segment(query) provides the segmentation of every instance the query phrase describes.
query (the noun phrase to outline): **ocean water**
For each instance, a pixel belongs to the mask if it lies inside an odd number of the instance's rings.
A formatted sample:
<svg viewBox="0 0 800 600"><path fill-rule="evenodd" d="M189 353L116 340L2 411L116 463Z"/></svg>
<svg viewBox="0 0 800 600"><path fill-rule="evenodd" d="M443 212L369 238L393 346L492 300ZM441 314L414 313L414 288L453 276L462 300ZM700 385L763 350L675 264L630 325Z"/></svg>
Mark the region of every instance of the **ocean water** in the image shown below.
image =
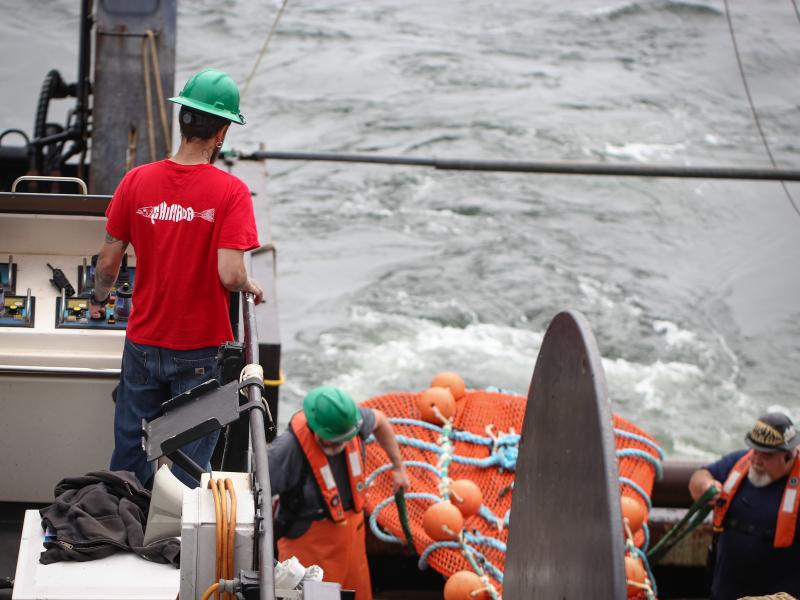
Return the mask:
<svg viewBox="0 0 800 600"><path fill-rule="evenodd" d="M800 216L779 183L443 172L407 167L270 161L267 198L257 198L258 215L269 218L271 239L278 247L283 364L288 380L282 390L283 424L310 388L324 383L342 386L359 400L388 391L425 388L438 370L457 370L471 387L493 386L525 393L547 323L563 308L579 309L589 319L602 354L613 410L656 435L669 457L704 458L741 446L743 435L759 412L780 408L800 422ZM241 106L249 124L232 130L228 141L237 149L376 153L431 157L767 167L771 164L747 102L722 0L608 0L476 2L289 0L269 49ZM790 0L729 1L730 13L745 75L771 152L780 167L800 167L800 16ZM76 75L78 1L0 1L2 42L0 126L31 129L40 81L49 68L58 68L70 82ZM179 3L177 85L201 67L217 66L244 83L280 6L276 1L199 0ZM800 184L786 185L800 208Z"/></svg>

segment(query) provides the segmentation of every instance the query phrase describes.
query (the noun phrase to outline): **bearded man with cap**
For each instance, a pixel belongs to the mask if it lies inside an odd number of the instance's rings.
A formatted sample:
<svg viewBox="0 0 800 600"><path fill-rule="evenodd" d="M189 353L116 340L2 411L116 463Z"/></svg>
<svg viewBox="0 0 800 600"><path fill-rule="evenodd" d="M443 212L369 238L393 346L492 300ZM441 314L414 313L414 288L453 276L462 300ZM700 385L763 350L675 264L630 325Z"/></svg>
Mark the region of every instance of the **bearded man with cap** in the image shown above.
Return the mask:
<svg viewBox="0 0 800 600"><path fill-rule="evenodd" d="M744 438L749 450L739 450L726 455L719 460L693 473L688 487L695 501L713 485L719 492L712 501L714 505L713 523L715 534L714 564L711 600L735 600L745 596L784 592L800 597L800 534L798 530L798 515L800 504L800 437L789 417L780 412L771 412L760 417Z"/></svg>
<svg viewBox="0 0 800 600"><path fill-rule="evenodd" d="M178 96L168 100L181 106L178 118L182 142L175 156L132 169L123 177L106 211L106 236L98 255L89 306L91 318L102 318L129 242L135 248L137 262L115 409L115 443L110 469L132 471L145 486L153 475L153 466L147 462L141 443L143 418L148 421L161 415L161 403L217 376L217 348L233 338L229 315L230 292L251 292L259 303L263 294L258 284L248 277L242 254L259 246L251 194L244 182L213 165L231 123L243 124L237 86L225 72L207 68L191 77ZM218 431L182 447L184 453L202 468L208 469ZM196 488L197 482L177 466L172 469L185 484Z"/></svg>
<svg viewBox="0 0 800 600"><path fill-rule="evenodd" d="M282 561L294 556L306 567L316 564L323 568L325 581L338 582L344 589L355 590L357 600L372 600L371 585L366 555L364 507L365 495L365 442L372 433L393 464L392 476L395 493L401 488L408 488L408 479L391 424L381 411L358 406L346 392L334 387L323 386L310 391L303 401L303 409L292 416L288 430L274 439L268 451L271 492L279 496L279 504L275 514L275 536L278 541L278 558Z"/></svg>

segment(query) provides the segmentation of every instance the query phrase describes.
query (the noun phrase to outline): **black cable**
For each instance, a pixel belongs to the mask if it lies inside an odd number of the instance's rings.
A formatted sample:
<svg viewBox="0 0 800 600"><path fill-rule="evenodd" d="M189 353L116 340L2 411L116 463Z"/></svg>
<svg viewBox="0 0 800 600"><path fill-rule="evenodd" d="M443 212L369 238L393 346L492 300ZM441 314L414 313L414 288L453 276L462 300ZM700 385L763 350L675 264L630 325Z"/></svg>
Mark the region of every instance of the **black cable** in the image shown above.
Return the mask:
<svg viewBox="0 0 800 600"><path fill-rule="evenodd" d="M745 74L738 47L728 4L728 0L723 0L724 2L726 17L736 59L742 82L753 118L765 149L773 167L777 169L777 165L772 153L761 125L759 117L755 108L747 80ZM781 185L791 205L799 217L800 211L788 189L784 181L780 181ZM797 10L796 3L794 8ZM800 12L797 17L800 18Z"/></svg>
<svg viewBox="0 0 800 600"><path fill-rule="evenodd" d="M798 6L796 0L791 0L797 17L799 22L800 22L800 9L798 9Z"/></svg>

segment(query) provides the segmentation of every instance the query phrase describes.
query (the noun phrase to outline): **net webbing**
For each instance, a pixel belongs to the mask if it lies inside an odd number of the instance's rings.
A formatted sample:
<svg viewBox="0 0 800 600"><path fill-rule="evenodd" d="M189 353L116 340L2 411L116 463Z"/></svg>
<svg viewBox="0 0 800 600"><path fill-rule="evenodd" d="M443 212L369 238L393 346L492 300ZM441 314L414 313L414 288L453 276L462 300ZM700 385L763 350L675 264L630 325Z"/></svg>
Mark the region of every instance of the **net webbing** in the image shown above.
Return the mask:
<svg viewBox="0 0 800 600"><path fill-rule="evenodd" d="M522 427L527 398L509 393L485 390L468 390L466 396L458 402L451 429L422 421L417 404L419 393L409 392L392 393L368 399L362 405L383 411L392 423L412 487L405 495L414 548L420 556L420 568L429 565L446 577L459 570L478 570L483 572L498 594L502 594L502 577L519 437ZM648 515L651 507L649 499L655 478L660 475L662 453L651 436L625 419L614 414L613 419L620 479L620 492L642 502ZM464 520L464 537L459 541L434 542L422 528L423 514L430 505L444 499L447 487L442 485L443 465L450 480L469 479L478 485L483 495L483 504L479 513ZM376 442L367 444L367 470L369 474L366 506L374 534L385 541L406 543L392 488L391 466L385 453ZM633 537L637 549L646 550L649 536L646 525ZM444 466L441 460L449 441L452 447L448 462Z"/></svg>

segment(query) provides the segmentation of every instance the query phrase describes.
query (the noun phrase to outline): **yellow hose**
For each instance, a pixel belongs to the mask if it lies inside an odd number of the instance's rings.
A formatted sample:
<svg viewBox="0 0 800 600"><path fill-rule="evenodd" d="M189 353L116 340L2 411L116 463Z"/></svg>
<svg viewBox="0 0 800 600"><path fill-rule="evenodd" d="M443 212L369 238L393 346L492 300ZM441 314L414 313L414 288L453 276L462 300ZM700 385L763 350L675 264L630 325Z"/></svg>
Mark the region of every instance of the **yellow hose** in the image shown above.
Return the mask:
<svg viewBox="0 0 800 600"><path fill-rule="evenodd" d="M215 555L216 559L215 566L216 581L220 579L221 572L222 546L222 519L219 492L215 480L210 479L208 484L213 494L215 508L216 526L216 550ZM216 592L215 599L219 600L219 592Z"/></svg>
<svg viewBox="0 0 800 600"><path fill-rule="evenodd" d="M228 525L227 524L227 503L224 480L215 480L221 505L219 524L221 528L221 540L220 558L219 562L220 566L220 572L217 577L228 579L227 568ZM228 598L228 594L222 593L222 599Z"/></svg>
<svg viewBox="0 0 800 600"><path fill-rule="evenodd" d="M201 598L201 600L209 600L210 596L214 593L219 589L219 583L217 582L211 585L204 593Z"/></svg>
<svg viewBox="0 0 800 600"><path fill-rule="evenodd" d="M225 479L225 487L230 495L231 499L228 529L228 542L227 546L228 550L227 561L227 579L233 579L234 575L234 561L235 539L237 504L237 499L233 483L231 479Z"/></svg>
<svg viewBox="0 0 800 600"><path fill-rule="evenodd" d="M234 485L231 479L219 480L210 479L208 486L212 491L214 499L216 523L216 579L233 579L237 501ZM220 600L219 584L217 583L209 587L202 599L206 600L214 592L216 600ZM233 600L233 595L224 591L221 595L223 600ZM228 514L226 491L230 496L230 514Z"/></svg>

